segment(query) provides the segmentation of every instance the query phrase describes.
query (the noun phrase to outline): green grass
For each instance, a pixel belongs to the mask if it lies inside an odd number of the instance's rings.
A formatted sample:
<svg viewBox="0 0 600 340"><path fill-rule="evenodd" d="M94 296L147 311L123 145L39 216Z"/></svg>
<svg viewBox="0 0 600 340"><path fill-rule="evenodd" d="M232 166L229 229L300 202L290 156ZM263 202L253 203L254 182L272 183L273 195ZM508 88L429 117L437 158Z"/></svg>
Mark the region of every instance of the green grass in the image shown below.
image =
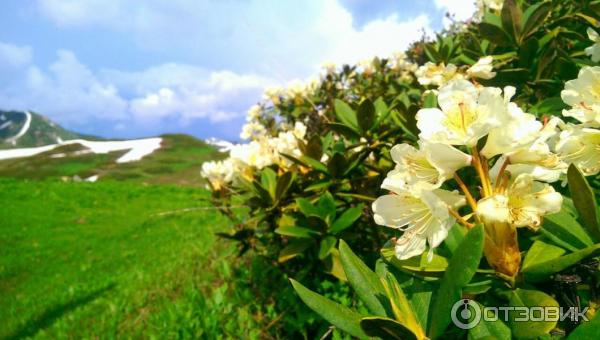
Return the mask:
<svg viewBox="0 0 600 340"><path fill-rule="evenodd" d="M229 231L228 222L214 210L176 211L184 208L208 206L209 193L202 189L112 181L93 183L64 183L56 181L27 181L0 179L0 325L0 338L22 338L32 336L37 338L122 337L256 337L259 333L251 292L234 286L229 278L235 269L231 263L232 244L215 239L214 231Z"/></svg>

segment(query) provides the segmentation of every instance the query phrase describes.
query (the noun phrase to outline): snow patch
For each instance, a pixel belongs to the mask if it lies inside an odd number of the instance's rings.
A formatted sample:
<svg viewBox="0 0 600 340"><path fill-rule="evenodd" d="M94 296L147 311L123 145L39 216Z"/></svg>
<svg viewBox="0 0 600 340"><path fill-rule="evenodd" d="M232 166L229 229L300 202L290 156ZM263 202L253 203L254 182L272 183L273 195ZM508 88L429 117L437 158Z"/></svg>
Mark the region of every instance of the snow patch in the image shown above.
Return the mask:
<svg viewBox="0 0 600 340"><path fill-rule="evenodd" d="M98 154L103 154L115 151L130 150L115 161L118 163L123 163L137 161L161 147L162 138L150 138L134 140L116 141L90 141L79 139L65 141L61 143L31 148L24 148L4 150L0 150L0 160L16 158L28 157L48 151L60 146L74 144L80 144L90 150L75 151L80 154L91 152Z"/></svg>
<svg viewBox="0 0 600 340"><path fill-rule="evenodd" d="M227 152L231 150L231 149L234 145L233 143L215 138L210 138L205 140L206 143L217 147L219 152Z"/></svg>

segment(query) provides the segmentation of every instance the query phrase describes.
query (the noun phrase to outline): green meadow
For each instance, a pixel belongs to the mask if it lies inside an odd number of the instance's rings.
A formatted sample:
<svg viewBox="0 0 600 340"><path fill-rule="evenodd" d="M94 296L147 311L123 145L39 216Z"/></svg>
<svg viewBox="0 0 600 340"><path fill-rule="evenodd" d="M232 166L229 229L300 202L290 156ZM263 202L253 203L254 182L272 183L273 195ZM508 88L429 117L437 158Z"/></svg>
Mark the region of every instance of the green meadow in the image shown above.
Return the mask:
<svg viewBox="0 0 600 340"><path fill-rule="evenodd" d="M229 278L238 271L230 260L236 257L232 244L217 238L214 232L227 232L231 227L226 219L210 207L208 192L203 189L170 185L148 185L143 183L107 181L94 183L63 182L56 180L32 181L0 178L0 331L0 339L36 338L127 337L159 337L163 338L202 337L256 337L260 335L251 302L253 297L247 289L232 287ZM245 280L238 278L236 282L243 288Z"/></svg>

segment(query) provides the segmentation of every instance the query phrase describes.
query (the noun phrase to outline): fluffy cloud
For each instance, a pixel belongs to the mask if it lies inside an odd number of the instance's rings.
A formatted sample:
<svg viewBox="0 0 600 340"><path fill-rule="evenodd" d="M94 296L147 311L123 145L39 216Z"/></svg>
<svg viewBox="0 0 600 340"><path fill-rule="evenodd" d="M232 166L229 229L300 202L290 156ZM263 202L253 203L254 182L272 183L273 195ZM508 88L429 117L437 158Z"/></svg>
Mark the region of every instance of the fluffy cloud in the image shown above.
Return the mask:
<svg viewBox="0 0 600 340"><path fill-rule="evenodd" d="M477 0L434 0L437 7L444 10L452 16L455 20L460 21L465 21L471 18L477 9ZM447 27L451 22L448 18L444 18L444 25Z"/></svg>
<svg viewBox="0 0 600 340"><path fill-rule="evenodd" d="M0 63L6 59L16 74L0 79L10 84L0 87L0 107L37 110L72 128L109 135L114 130L130 129L139 135L201 126L207 134L236 136L247 108L261 98L261 92L266 86L288 84L292 78L305 78L316 73L319 65L326 60L338 63L351 63L375 56L388 56L405 47L424 33L431 33L432 23L426 14L403 17L388 10L394 6L394 1L390 0L374 14L357 21L347 0L309 0L302 2L270 0L228 1L194 0L148 0L143 2L120 0L36 0L36 9L53 25L60 27L60 33L85 32L86 44L96 36L99 44L108 41L125 48L118 50L119 59L129 60L116 69L110 69L110 59L101 57L112 45L98 47L98 56L83 53L88 64L83 64L74 56L80 54L76 43L71 45L75 52L61 50L48 68L34 63L31 48L0 43ZM435 0L439 7L449 8L450 2L446 0ZM424 13L423 6L412 10ZM137 59L144 59L145 63L136 64ZM431 0L427 6L434 8Z"/></svg>

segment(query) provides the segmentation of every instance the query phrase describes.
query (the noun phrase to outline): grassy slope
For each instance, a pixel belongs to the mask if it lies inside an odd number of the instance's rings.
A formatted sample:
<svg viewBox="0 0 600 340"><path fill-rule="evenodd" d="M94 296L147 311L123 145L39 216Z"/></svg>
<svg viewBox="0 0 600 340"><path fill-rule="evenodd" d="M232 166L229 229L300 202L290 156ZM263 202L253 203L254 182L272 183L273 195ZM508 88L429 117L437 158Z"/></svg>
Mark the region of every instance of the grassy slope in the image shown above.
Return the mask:
<svg viewBox="0 0 600 340"><path fill-rule="evenodd" d="M118 164L114 161L125 152L121 151L108 154L88 154L58 158L51 158L53 154L73 152L82 148L77 145L67 145L42 154L25 158L0 161L0 176L31 179L54 178L77 175L83 179L99 173L101 180L106 179L124 180L154 184L159 183L167 183L191 186L200 186L204 183L200 175L200 166L204 161L224 157L215 148L199 140L187 135L163 135L163 144L160 149L136 162Z"/></svg>
<svg viewBox="0 0 600 340"><path fill-rule="evenodd" d="M236 290L224 283L215 285L215 280L225 278L230 270L223 256L231 250L231 245L215 241L214 231L227 231L227 221L214 210L201 210L157 216L161 212L197 206L208 206L208 192L201 189L185 188L163 185L149 186L126 182L70 183L42 181L21 181L0 179L0 312L0 338L17 338L35 335L42 338L73 337L100 335L104 338L118 336L132 337L158 335L165 337L230 335L245 337L251 335L253 322L248 308L235 301Z"/></svg>

